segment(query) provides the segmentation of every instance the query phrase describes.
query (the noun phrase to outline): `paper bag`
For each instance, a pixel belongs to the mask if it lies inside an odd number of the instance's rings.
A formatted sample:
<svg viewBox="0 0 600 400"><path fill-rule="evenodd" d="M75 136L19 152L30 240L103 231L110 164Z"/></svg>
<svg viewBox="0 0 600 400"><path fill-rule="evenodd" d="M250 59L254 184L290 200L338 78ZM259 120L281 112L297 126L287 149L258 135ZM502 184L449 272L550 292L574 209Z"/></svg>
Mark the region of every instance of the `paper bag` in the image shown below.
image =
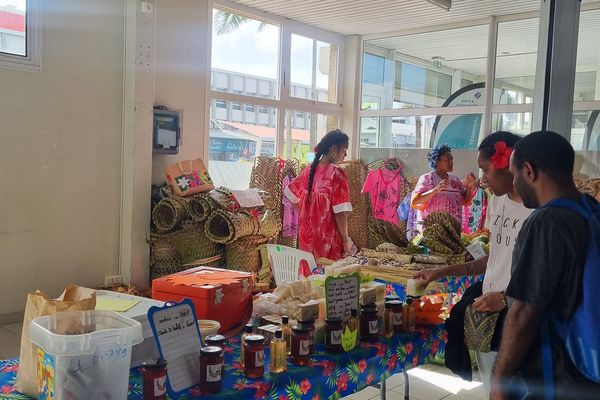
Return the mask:
<svg viewBox="0 0 600 400"><path fill-rule="evenodd" d="M187 160L168 165L165 169L164 173L167 182L171 188L174 195L181 197L185 197L212 190L214 186L207 169L202 160L199 158L195 160Z"/></svg>
<svg viewBox="0 0 600 400"><path fill-rule="evenodd" d="M17 373L16 388L21 392L32 397L37 398L38 394L37 375L37 348L28 340L29 330L29 326L32 320L38 317L50 315L64 311L79 311L94 310L96 302L96 296L94 290L73 285L68 286L60 297L56 299L50 299L45 293L38 291L28 294L24 317L23 328L21 337L20 356L20 365Z"/></svg>

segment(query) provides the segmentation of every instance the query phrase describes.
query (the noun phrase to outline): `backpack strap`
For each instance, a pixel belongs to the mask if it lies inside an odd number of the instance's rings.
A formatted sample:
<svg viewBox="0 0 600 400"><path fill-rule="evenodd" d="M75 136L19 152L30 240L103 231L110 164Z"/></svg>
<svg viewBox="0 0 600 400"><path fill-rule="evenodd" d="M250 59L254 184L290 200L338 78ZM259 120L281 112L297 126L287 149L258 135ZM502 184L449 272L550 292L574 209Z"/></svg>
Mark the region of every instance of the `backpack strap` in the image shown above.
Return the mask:
<svg viewBox="0 0 600 400"><path fill-rule="evenodd" d="M587 220L590 216L592 208L587 196L583 195L582 198L583 205L573 200L563 198L559 198L554 200L543 206L543 208L554 207L558 207L568 209L573 211L577 213Z"/></svg>
<svg viewBox="0 0 600 400"><path fill-rule="evenodd" d="M552 345L550 337L550 319L548 315L542 323L540 327L540 330L542 342L542 358L543 366L542 364L544 383L545 400L554 400L554 389L553 370L552 349Z"/></svg>

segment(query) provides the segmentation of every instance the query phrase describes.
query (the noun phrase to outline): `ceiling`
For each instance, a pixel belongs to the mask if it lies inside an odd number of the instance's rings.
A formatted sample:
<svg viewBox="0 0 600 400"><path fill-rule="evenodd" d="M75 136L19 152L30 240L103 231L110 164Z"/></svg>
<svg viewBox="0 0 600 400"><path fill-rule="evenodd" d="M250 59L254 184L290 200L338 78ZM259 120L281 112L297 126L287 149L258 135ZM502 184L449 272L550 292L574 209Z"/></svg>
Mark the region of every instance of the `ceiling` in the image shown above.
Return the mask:
<svg viewBox="0 0 600 400"><path fill-rule="evenodd" d="M359 35L378 34L413 28L417 28L484 18L493 15L502 15L539 10L540 0L453 0L452 8L449 12L424 0L258 0L232 0L232 2L241 4L344 35Z"/></svg>

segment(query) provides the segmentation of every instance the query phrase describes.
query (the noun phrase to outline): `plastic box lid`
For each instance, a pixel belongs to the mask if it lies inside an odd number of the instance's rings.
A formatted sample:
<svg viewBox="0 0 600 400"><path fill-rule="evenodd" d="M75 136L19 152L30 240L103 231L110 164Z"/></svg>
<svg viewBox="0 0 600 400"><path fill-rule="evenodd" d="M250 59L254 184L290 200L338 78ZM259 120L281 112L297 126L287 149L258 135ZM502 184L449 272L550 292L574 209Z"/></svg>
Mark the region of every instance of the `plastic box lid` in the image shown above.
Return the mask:
<svg viewBox="0 0 600 400"><path fill-rule="evenodd" d="M92 310L90 311L76 311L60 312L53 315L35 318L30 324L29 335L29 340L46 352L57 355L70 355L93 354L98 344L115 343L121 346L133 346L143 341L142 328L139 322L113 311ZM78 333L82 331L87 333Z"/></svg>

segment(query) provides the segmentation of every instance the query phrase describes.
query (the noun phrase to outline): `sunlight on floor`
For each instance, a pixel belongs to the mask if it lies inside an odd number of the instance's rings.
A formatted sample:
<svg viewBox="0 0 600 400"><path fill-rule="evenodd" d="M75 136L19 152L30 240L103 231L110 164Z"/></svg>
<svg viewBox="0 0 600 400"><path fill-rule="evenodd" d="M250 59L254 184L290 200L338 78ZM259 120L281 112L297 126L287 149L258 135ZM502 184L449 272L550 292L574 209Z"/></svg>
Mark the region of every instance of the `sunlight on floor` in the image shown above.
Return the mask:
<svg viewBox="0 0 600 400"><path fill-rule="evenodd" d="M468 382L461 379L460 378L422 369L410 369L407 374L420 379L454 394L457 394L460 390L468 391L477 388L483 384L480 382Z"/></svg>

